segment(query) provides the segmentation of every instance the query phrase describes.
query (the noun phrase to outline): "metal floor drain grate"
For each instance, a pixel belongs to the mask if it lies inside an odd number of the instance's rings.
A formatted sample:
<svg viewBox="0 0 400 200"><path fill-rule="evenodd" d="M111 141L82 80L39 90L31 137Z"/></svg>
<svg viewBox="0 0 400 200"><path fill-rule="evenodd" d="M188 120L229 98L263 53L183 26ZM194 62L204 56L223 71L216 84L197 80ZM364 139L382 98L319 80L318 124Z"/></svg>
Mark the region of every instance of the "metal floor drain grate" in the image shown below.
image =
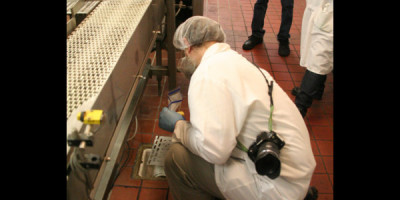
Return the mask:
<svg viewBox="0 0 400 200"><path fill-rule="evenodd" d="M157 180L166 180L166 178L162 167L153 165L148 165L149 158L152 151L152 144L142 144L139 148L136 157L135 164L133 167L132 179Z"/></svg>

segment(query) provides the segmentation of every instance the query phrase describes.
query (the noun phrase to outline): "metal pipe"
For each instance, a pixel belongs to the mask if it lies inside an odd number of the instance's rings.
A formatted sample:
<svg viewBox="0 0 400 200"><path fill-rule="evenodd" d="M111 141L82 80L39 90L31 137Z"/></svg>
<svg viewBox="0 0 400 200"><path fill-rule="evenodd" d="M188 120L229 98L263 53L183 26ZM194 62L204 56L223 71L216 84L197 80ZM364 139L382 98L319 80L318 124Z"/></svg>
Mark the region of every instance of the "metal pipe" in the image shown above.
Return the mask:
<svg viewBox="0 0 400 200"><path fill-rule="evenodd" d="M193 16L203 16L204 1L202 0L193 0L192 2L193 12Z"/></svg>
<svg viewBox="0 0 400 200"><path fill-rule="evenodd" d="M167 8L166 20L167 32L167 41L168 61L168 90L172 90L176 88L176 61L175 48L173 45L173 38L175 31L176 27L175 22L175 8L174 3L175 5L175 0L167 0L166 6Z"/></svg>

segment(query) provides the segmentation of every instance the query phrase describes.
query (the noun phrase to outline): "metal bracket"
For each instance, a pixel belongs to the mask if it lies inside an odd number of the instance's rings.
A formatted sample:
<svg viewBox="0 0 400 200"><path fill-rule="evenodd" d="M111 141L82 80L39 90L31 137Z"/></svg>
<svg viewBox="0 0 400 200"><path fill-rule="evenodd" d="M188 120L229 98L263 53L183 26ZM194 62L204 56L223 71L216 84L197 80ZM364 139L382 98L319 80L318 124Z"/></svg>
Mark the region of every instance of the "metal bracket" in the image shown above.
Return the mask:
<svg viewBox="0 0 400 200"><path fill-rule="evenodd" d="M72 133L68 135L67 140L69 146L79 147L83 141L84 143L85 141L85 145L88 146L93 146L93 137L91 134L90 136L86 134L82 133L78 134L79 133Z"/></svg>
<svg viewBox="0 0 400 200"><path fill-rule="evenodd" d="M153 75L157 76L158 86L158 96L161 96L161 82L162 76L168 76L168 67L166 66L151 66L150 68L149 75L150 79L152 76Z"/></svg>
<svg viewBox="0 0 400 200"><path fill-rule="evenodd" d="M101 165L102 161L99 155L95 154L85 154L83 159L84 160L79 163L85 168L88 169L99 169Z"/></svg>
<svg viewBox="0 0 400 200"><path fill-rule="evenodd" d="M156 75L156 76L160 75L163 76L167 76L168 74L168 67L166 66L150 66L150 69L149 76L151 79L152 75Z"/></svg>

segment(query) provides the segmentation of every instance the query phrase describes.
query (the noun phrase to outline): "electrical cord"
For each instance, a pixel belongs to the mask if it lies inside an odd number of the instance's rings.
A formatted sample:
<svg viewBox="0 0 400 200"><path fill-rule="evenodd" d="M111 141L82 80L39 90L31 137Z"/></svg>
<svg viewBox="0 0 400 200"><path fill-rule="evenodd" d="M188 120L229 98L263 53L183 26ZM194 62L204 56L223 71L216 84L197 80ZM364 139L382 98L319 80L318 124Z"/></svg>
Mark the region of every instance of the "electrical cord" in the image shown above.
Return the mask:
<svg viewBox="0 0 400 200"><path fill-rule="evenodd" d="M113 188L115 183L121 172L121 168L122 170L127 164L130 159L130 147L128 141L126 141L126 144L128 148L127 149L125 145L124 152L125 154L126 150L128 150L127 152L127 156L124 162L121 166L117 171L118 171L113 181L112 182L111 188ZM119 163L122 161L123 155L122 153Z"/></svg>
<svg viewBox="0 0 400 200"><path fill-rule="evenodd" d="M70 163L71 171L75 171L77 172L79 171L83 172L84 178L83 178L77 174L76 175L77 179L85 184L88 199L89 197L90 199L90 191L92 188L90 184L89 178L87 170L82 166L81 165L78 160L78 155L77 151L79 151L79 149L78 148L74 148L73 153L71 157ZM131 137L126 140L126 145L124 148L124 153L127 152L127 156L125 160L121 166L117 171L118 171L112 183L112 187L113 187L115 182L119 176L121 172L121 168L122 170L127 164L130 159L130 146L128 141L132 140L135 136L136 136L137 132L138 123L137 116L135 116L135 129L134 133ZM123 158L123 154L120 159L119 163L121 163L121 162Z"/></svg>
<svg viewBox="0 0 400 200"><path fill-rule="evenodd" d="M135 116L135 130L133 135L129 138L126 140L128 141L132 140L136 135L137 133L138 123L137 116Z"/></svg>
<svg viewBox="0 0 400 200"><path fill-rule="evenodd" d="M126 165L130 158L130 148L129 141L133 139L136 136L137 132L138 123L137 116L135 116L135 129L134 133L131 137L126 140L126 145L124 149L124 153L128 150L127 152L127 156L124 162L121 166L117 171L118 171L112 183L111 189L114 186L115 182L119 176L121 171ZM122 155L120 159L119 163L122 161L123 155Z"/></svg>
<svg viewBox="0 0 400 200"><path fill-rule="evenodd" d="M87 196L90 200L90 191L92 188L91 184L90 183L88 172L79 162L77 157L78 155L77 151L79 151L79 149L78 148L74 148L73 153L70 160L71 171L75 171L75 177L80 181L85 184L85 188L87 195ZM79 171L83 173L84 177L83 179L78 173Z"/></svg>

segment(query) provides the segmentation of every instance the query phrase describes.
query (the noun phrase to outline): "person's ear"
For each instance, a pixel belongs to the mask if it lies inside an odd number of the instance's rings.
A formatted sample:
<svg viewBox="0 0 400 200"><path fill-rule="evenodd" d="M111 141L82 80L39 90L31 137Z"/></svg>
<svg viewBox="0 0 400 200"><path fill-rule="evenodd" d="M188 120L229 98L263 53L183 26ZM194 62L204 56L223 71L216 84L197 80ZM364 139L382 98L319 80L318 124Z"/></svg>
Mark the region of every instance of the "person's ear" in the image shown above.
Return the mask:
<svg viewBox="0 0 400 200"><path fill-rule="evenodd" d="M189 55L192 51L192 46L189 46L188 49L188 53Z"/></svg>
<svg viewBox="0 0 400 200"><path fill-rule="evenodd" d="M184 50L185 57L186 56L190 56L188 55L192 52L193 48L190 46Z"/></svg>
<svg viewBox="0 0 400 200"><path fill-rule="evenodd" d="M188 41L187 38L185 38L184 36L183 41L185 45L185 46L190 47L191 46Z"/></svg>

